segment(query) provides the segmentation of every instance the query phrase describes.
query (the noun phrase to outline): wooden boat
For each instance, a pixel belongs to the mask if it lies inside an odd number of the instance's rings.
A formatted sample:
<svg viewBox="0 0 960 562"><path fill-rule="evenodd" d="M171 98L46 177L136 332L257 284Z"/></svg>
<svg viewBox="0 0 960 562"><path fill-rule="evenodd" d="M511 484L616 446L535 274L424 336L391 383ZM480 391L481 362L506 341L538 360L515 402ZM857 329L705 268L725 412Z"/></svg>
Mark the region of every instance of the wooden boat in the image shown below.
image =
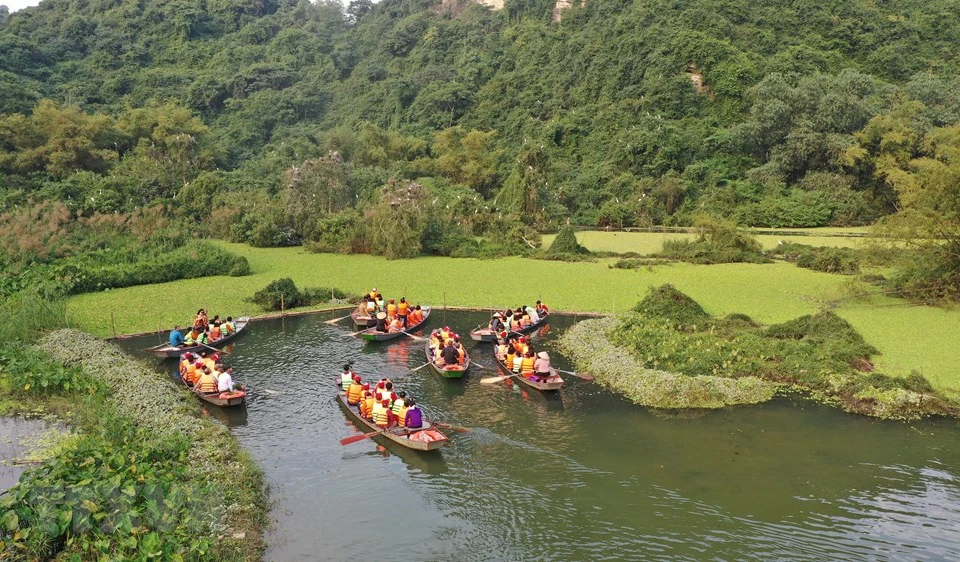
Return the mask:
<svg viewBox="0 0 960 562"><path fill-rule="evenodd" d="M190 383L182 376L180 378L184 385L203 400L220 407L231 407L243 405L245 403L246 391L246 386L242 385L240 390L236 390L231 392L225 392L203 393L196 391Z"/></svg>
<svg viewBox="0 0 960 562"><path fill-rule="evenodd" d="M449 443L447 436L441 432L425 419L424 427L412 430L400 427L390 429L374 437L374 439L385 439L407 448L419 451L431 451L441 448ZM366 432L379 431L380 429L371 421L367 420L360 415L358 408L347 403L346 396L343 391L338 391L337 401L351 419L361 431Z"/></svg>
<svg viewBox="0 0 960 562"><path fill-rule="evenodd" d="M474 341L485 342L496 342L498 339L497 334L489 328L478 328L470 331L470 336ZM536 330L544 324L545 324L549 317L549 312L540 318L537 322L519 330L514 331L510 331L508 335L527 334Z"/></svg>
<svg viewBox="0 0 960 562"><path fill-rule="evenodd" d="M464 348L465 359L463 364L447 366L438 365L432 349L431 349L429 340L425 342L425 352L427 360L436 372L445 378L462 378L470 366L470 357Z"/></svg>
<svg viewBox="0 0 960 562"><path fill-rule="evenodd" d="M360 329L374 327L376 324L376 320L375 316L362 315L358 309L351 312L351 318L356 328Z"/></svg>
<svg viewBox="0 0 960 562"><path fill-rule="evenodd" d="M186 352L190 352L197 353L207 351L211 348L220 348L237 338L243 331L249 322L249 317L243 317L235 320L236 331L232 334L228 335L206 345L199 345L179 347L170 346L169 344L163 344L144 349L146 351L152 353L157 357L166 358L178 357Z"/></svg>
<svg viewBox="0 0 960 562"><path fill-rule="evenodd" d="M548 382L537 382L517 374L510 379L534 389L542 391L555 391L560 389L564 382L556 368L551 367L551 376ZM500 368L510 374L514 374L511 368L507 367L503 360L497 354L495 349L493 355Z"/></svg>
<svg viewBox="0 0 960 562"><path fill-rule="evenodd" d="M417 331L426 323L431 311L431 307L422 307L423 316L423 320L417 324L399 332L381 332L376 330L376 328L369 328L361 333L360 336L367 341L386 341L402 337L406 334L411 334Z"/></svg>

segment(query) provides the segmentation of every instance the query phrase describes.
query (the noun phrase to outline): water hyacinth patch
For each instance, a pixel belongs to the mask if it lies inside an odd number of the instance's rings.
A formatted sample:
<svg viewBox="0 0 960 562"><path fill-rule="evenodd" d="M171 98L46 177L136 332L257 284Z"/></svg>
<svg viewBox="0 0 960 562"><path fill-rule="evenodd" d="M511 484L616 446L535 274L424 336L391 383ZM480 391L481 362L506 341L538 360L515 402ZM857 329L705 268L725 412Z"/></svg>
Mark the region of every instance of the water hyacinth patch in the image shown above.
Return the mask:
<svg viewBox="0 0 960 562"><path fill-rule="evenodd" d="M618 318L609 317L579 322L564 334L560 341L560 347L577 365L578 371L594 375L598 382L624 395L638 405L669 409L706 408L720 408L731 405L760 403L771 399L778 386L753 377L734 379L712 376L686 376L648 367L636 359L629 350L613 344L606 334L618 330L621 322Z"/></svg>
<svg viewBox="0 0 960 562"><path fill-rule="evenodd" d="M81 332L65 330L46 335L37 346L67 370L76 369L105 388L79 407L83 437L41 466L27 472L0 503L0 559L6 556L35 558L204 560L259 560L263 550L262 530L266 522L266 494L262 474L224 427L203 418L199 407L186 392L159 374L125 355L120 349Z"/></svg>
<svg viewBox="0 0 960 562"><path fill-rule="evenodd" d="M871 356L878 352L847 322L828 310L765 328L742 313L719 318L710 317L697 302L668 284L653 290L633 310L607 322L589 321L577 325L564 339L564 347L577 361L578 365L644 405L695 403L715 404L711 406L666 406L662 407L719 407L725 404L745 403L731 386L746 380L750 389L757 381L808 392L816 398L842 407L845 411L883 418L912 419L929 415L960 415L960 404L936 391L925 378L915 373L905 377L893 377L874 372ZM615 358L599 364L596 357Z"/></svg>

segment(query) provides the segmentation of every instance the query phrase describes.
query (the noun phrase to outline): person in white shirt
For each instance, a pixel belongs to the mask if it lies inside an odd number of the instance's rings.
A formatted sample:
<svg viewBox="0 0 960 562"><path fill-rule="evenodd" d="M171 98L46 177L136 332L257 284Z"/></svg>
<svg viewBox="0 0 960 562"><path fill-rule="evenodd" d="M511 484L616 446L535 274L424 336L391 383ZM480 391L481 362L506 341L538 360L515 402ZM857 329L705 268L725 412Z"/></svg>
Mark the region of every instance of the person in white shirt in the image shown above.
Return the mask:
<svg viewBox="0 0 960 562"><path fill-rule="evenodd" d="M232 367L220 373L218 380L218 392L229 392L233 390Z"/></svg>

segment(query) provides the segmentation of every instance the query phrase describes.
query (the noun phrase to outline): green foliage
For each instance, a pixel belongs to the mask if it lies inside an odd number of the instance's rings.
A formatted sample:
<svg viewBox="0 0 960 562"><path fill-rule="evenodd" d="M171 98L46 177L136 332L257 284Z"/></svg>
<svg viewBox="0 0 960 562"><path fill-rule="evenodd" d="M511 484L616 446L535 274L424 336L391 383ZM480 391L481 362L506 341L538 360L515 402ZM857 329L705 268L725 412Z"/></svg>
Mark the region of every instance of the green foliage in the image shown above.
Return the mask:
<svg viewBox="0 0 960 562"><path fill-rule="evenodd" d="M381 255L390 259L411 258L420 254L422 249L422 239L425 227L425 212L426 194L422 186L413 182L401 182L392 179L381 189L378 202L363 215L363 235L368 251L376 255Z"/></svg>
<svg viewBox="0 0 960 562"><path fill-rule="evenodd" d="M589 250L579 244L577 240L574 228L570 226L562 227L548 250L549 254L590 254Z"/></svg>
<svg viewBox="0 0 960 562"><path fill-rule="evenodd" d="M738 221L742 224L752 226L782 228L799 228L825 226L829 224L833 211L824 192L806 191L795 189L790 191L785 195L778 195L766 197L755 203L742 206L737 212Z"/></svg>
<svg viewBox="0 0 960 562"><path fill-rule="evenodd" d="M862 259L862 251L850 248L816 247L792 242L780 243L770 254L795 263L800 267L831 273L854 275L860 273Z"/></svg>
<svg viewBox="0 0 960 562"><path fill-rule="evenodd" d="M45 395L69 393L78 394L101 392L103 387L100 382L86 375L83 370L75 366L67 366L51 361L37 350L20 345L8 343L0 348L0 374L9 381L12 391L17 394L30 393Z"/></svg>
<svg viewBox="0 0 960 562"><path fill-rule="evenodd" d="M764 328L743 315L731 315L722 319L712 318L693 300L668 285L653 291L606 333L611 343L629 349L631 356L647 369L660 370L696 377L708 376L732 378L755 377L773 383L785 383L812 391L817 395L841 404L846 410L883 417L913 418L925 415L955 413L957 406L936 393L925 403L923 394L931 393L931 386L921 377L897 378L874 373L870 356L877 353L849 323L830 312L822 312Z"/></svg>
<svg viewBox="0 0 960 562"><path fill-rule="evenodd" d="M709 317L705 310L694 300L678 290L672 284L666 284L654 289L635 306L633 310L646 316L662 319L681 329L695 328L698 323L703 324Z"/></svg>
<svg viewBox="0 0 960 562"><path fill-rule="evenodd" d="M328 302L357 301L356 295L351 295L335 288L307 288L302 291L298 289L291 278L283 278L271 282L263 289L257 292L248 300L267 311L273 311L310 306Z"/></svg>
<svg viewBox="0 0 960 562"><path fill-rule="evenodd" d="M694 241L684 239L664 240L662 251L654 256L700 264L731 263L741 262L752 263L770 263L769 259L762 253L760 244L756 239L737 228L734 224L724 220L701 216L697 223L700 230L700 236Z"/></svg>
<svg viewBox="0 0 960 562"><path fill-rule="evenodd" d="M165 377L131 359L119 349L78 331L62 330L46 336L40 343L41 350L64 368L96 382L94 395L73 393L81 435L44 464L26 472L0 502L0 538L3 542L1 556L19 558L25 554L42 559L148 558L241 560L257 558L262 548L260 525L264 525L267 507L262 475L226 430L200 418L197 406ZM227 528L246 534L243 540L223 538ZM87 392L82 384L75 390Z"/></svg>
<svg viewBox="0 0 960 562"><path fill-rule="evenodd" d="M30 285L26 287L17 287L14 293L0 298L0 341L32 341L41 332L61 328L67 326L66 304L62 299L45 295L36 290L36 286Z"/></svg>

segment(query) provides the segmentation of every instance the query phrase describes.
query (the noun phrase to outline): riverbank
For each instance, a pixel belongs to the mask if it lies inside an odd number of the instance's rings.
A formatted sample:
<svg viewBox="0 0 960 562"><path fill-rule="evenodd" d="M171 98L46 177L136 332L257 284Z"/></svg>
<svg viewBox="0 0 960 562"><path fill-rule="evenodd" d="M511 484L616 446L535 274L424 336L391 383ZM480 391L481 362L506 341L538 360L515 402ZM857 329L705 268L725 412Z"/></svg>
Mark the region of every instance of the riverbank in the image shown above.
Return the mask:
<svg viewBox="0 0 960 562"><path fill-rule="evenodd" d="M257 307L244 300L277 278L291 277L299 287L331 286L359 294L375 286L388 296L401 295L422 304L491 308L542 300L554 309L611 314L633 307L653 287L670 283L702 304L714 317L740 312L766 324L782 322L829 307L854 325L879 352L876 367L888 374L906 376L916 369L939 390L960 396L960 373L955 368L954 349L960 349L960 308L937 308L920 306L878 294L877 289L843 276L802 269L788 263L699 265L677 263L630 270L611 269L612 260L572 263L513 258L486 260L425 257L409 260L390 260L368 255L313 254L299 248L262 249L239 244L215 242L248 260L253 274L243 277L209 277L81 295L68 300L68 319L71 325L103 337L160 330L158 344L172 325L189 321L201 306L215 314L238 316L263 314Z"/></svg>
<svg viewBox="0 0 960 562"><path fill-rule="evenodd" d="M206 418L198 402L188 392L173 385L159 373L132 359L117 347L75 330L62 330L46 335L36 346L52 360L64 366L16 357L6 357L9 377L34 377L56 400L69 399L73 404L67 415L79 436L43 464L26 472L0 505L6 547L42 559L76 554L85 559L108 555L117 559L145 557L249 561L260 560L264 548L263 533L268 521L267 495L262 473L226 428ZM38 384L7 385L13 395L29 394ZM44 490L69 490L65 497L50 498ZM45 401L34 396L28 400L41 405Z"/></svg>

